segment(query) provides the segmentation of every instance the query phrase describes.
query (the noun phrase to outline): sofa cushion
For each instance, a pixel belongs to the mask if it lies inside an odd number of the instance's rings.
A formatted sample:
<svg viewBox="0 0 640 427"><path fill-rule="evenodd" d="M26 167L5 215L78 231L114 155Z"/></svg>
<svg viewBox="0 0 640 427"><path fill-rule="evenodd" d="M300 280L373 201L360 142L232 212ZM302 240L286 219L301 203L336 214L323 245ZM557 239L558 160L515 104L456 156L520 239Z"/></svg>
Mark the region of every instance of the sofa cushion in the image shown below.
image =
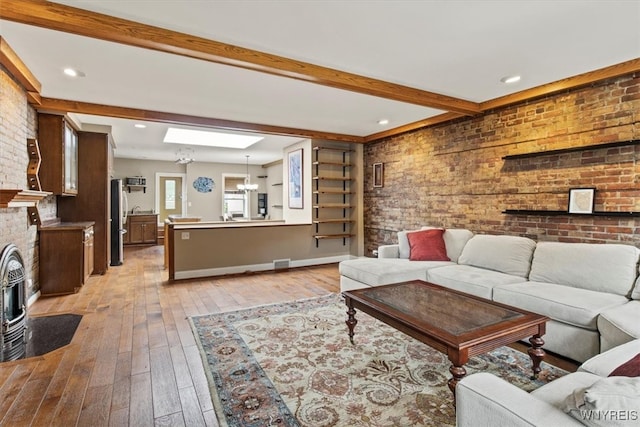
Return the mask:
<svg viewBox="0 0 640 427"><path fill-rule="evenodd" d="M457 262L464 247L469 240L473 237L473 233L469 229L446 228L443 237L447 251L447 255L452 262ZM434 227L423 227L423 229L430 229Z"/></svg>
<svg viewBox="0 0 640 427"><path fill-rule="evenodd" d="M443 236L447 250L447 256L454 262L458 262L458 259L463 249L467 242L473 235L472 231L465 229L459 229L454 228L450 229L445 229ZM405 230L397 233L398 242L399 258L405 259L409 259L410 253L410 248L407 236L407 234L418 230ZM424 226L420 230L437 229L440 227Z"/></svg>
<svg viewBox="0 0 640 427"><path fill-rule="evenodd" d="M426 280L426 271L431 268L454 264L449 261L411 261L407 259L391 259L361 258L359 259L349 260L340 262L339 267L340 274L354 280L373 286L396 283L413 280Z"/></svg>
<svg viewBox="0 0 640 427"><path fill-rule="evenodd" d="M529 282L497 286L493 290L493 299L498 302L518 307L530 311L541 314L553 319L572 325L592 330L597 330L597 319L599 314L607 309L625 304L628 300L623 296L560 285L531 281Z"/></svg>
<svg viewBox="0 0 640 427"><path fill-rule="evenodd" d="M526 278L529 272L532 255L536 244L533 240L524 237L500 235L474 235L466 244L458 260L459 264L469 265L501 272L506 274L518 276Z"/></svg>
<svg viewBox="0 0 640 427"><path fill-rule="evenodd" d="M452 289L467 293L488 299L492 299L492 291L495 286L522 282L523 278L519 276L510 275L499 272L471 266L467 265L453 265L449 266L430 269L427 273L427 281Z"/></svg>
<svg viewBox="0 0 640 427"><path fill-rule="evenodd" d="M546 331L543 337L544 343L544 349L571 359L578 362L583 362L587 360L600 352L601 337L599 331L585 328L577 327L571 324L558 320L549 319L546 324Z"/></svg>
<svg viewBox="0 0 640 427"><path fill-rule="evenodd" d="M552 427L567 427L574 426L579 427L583 425L566 414L560 408L538 398L494 375L486 372L479 372L465 376L456 386L455 392L456 396L456 426L461 427ZM566 376L546 385L540 388L547 387ZM438 425L443 424L435 421L430 425ZM566 393L562 398L562 403L567 395Z"/></svg>
<svg viewBox="0 0 640 427"><path fill-rule="evenodd" d="M382 245L378 246L378 252L377 257L380 258L399 258L399 245L397 244L391 244L389 245Z"/></svg>
<svg viewBox="0 0 640 427"><path fill-rule="evenodd" d="M640 353L640 339L637 339L618 346L594 356L582 364L578 369L578 371L591 373L603 377L609 376L616 369L636 355Z"/></svg>
<svg viewBox="0 0 640 427"><path fill-rule="evenodd" d="M410 253L410 247L407 235L409 233L421 230L404 230L397 233L399 252L399 258L404 259L409 259Z"/></svg>
<svg viewBox="0 0 640 427"><path fill-rule="evenodd" d="M408 233L407 236L410 246L410 255L409 259L412 261L450 261L450 258L447 256L445 244L443 237L444 230L440 229L431 229Z"/></svg>
<svg viewBox="0 0 640 427"><path fill-rule="evenodd" d="M612 348L628 342L632 340L640 338L640 301L632 300L622 306L603 311L598 318L597 324L601 335L601 351L605 351Z"/></svg>
<svg viewBox="0 0 640 427"><path fill-rule="evenodd" d="M556 379L549 383L532 391L531 395L556 407L562 410L566 409L566 398L576 389L590 386L603 377L585 372L576 372Z"/></svg>
<svg viewBox="0 0 640 427"><path fill-rule="evenodd" d="M577 389L567 397L565 411L588 426L595 427L627 426L636 423L638 415L637 410L640 406L640 378L617 377L601 378L590 386Z"/></svg>
<svg viewBox="0 0 640 427"><path fill-rule="evenodd" d="M529 279L533 281L552 283L603 292L613 293L629 297L637 276L637 266L640 250L634 246L617 244L567 243L553 242L539 242L534 253Z"/></svg>

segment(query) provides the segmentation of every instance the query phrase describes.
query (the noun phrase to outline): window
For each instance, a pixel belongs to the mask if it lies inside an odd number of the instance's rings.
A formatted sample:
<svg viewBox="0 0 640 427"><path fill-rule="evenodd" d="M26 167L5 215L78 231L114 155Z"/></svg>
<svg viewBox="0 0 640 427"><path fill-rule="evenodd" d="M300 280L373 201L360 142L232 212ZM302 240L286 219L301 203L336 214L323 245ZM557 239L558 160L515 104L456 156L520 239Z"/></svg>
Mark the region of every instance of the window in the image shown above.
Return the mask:
<svg viewBox="0 0 640 427"><path fill-rule="evenodd" d="M165 180L165 192L164 209L171 210L175 209L176 195L176 184L175 180Z"/></svg>

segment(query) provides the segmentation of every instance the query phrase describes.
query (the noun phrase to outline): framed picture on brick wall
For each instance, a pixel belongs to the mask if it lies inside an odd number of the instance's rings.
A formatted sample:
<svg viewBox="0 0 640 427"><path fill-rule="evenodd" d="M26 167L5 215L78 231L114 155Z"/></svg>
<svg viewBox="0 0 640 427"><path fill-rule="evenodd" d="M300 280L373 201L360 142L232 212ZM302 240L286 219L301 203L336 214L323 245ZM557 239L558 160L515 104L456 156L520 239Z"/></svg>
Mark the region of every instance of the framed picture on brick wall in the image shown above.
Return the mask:
<svg viewBox="0 0 640 427"><path fill-rule="evenodd" d="M595 198L595 188L573 188L569 190L569 197L568 212L572 214L593 214Z"/></svg>
<svg viewBox="0 0 640 427"><path fill-rule="evenodd" d="M383 163L374 163L373 166L373 187L383 187Z"/></svg>

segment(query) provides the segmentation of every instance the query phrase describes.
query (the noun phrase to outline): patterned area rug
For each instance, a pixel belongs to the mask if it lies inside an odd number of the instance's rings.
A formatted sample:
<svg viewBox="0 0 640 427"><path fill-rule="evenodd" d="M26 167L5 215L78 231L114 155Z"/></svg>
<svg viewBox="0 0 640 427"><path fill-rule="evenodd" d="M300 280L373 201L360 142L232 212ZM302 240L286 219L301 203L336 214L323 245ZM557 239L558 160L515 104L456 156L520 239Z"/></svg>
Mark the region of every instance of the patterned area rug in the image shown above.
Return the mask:
<svg viewBox="0 0 640 427"><path fill-rule="evenodd" d="M355 346L349 343L345 321L346 306L338 294L323 297L191 318L194 333L200 346L204 365L208 376L216 413L221 426L302 426L317 427L340 426L360 427L371 426L437 426L456 425L451 393L447 385L450 364L446 356L361 312L357 313L358 324L355 329ZM531 364L529 356L503 346L496 351L471 359L466 367L468 374L479 371L492 372L523 389L529 391L567 373L543 362L541 374L537 380L530 380Z"/></svg>

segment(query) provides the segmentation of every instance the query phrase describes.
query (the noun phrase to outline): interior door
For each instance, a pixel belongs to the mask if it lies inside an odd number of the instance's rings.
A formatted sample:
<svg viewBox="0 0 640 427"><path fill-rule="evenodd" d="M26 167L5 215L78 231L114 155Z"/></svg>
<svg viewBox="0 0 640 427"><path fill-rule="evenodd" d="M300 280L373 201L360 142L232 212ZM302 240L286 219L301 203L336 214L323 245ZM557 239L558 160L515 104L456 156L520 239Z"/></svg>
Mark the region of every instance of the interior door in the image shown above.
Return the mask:
<svg viewBox="0 0 640 427"><path fill-rule="evenodd" d="M165 219L167 219L169 215L182 215L182 177L174 176L161 176L159 179L159 223L164 223Z"/></svg>

